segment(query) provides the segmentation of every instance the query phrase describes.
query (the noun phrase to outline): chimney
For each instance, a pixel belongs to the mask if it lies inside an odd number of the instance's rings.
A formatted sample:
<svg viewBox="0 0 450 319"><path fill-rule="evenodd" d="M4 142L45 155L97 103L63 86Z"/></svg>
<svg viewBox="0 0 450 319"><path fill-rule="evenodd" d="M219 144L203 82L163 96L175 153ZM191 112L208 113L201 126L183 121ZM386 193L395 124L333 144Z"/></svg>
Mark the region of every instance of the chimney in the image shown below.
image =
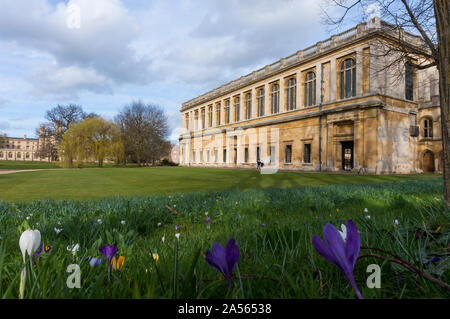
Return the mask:
<svg viewBox="0 0 450 319"><path fill-rule="evenodd" d="M27 139L27 135L25 133L24 138L25 139Z"/></svg>

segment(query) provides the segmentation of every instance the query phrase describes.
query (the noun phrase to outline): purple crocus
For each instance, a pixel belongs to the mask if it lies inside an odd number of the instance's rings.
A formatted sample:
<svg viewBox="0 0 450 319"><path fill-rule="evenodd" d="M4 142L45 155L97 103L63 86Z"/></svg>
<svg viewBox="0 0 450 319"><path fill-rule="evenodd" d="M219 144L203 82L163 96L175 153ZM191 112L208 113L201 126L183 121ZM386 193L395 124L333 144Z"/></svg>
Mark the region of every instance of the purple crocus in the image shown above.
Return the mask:
<svg viewBox="0 0 450 319"><path fill-rule="evenodd" d="M232 289L231 279L233 271L239 259L240 255L239 248L234 238L233 238L228 241L225 249L220 243L215 242L212 247L212 252L207 248L205 260L213 267L219 270L224 276L228 283L229 289Z"/></svg>
<svg viewBox="0 0 450 319"><path fill-rule="evenodd" d="M175 229L176 231L180 228L179 227L178 225L175 225Z"/></svg>
<svg viewBox="0 0 450 319"><path fill-rule="evenodd" d="M43 248L46 255L47 254L50 252L51 248L51 247L42 243L41 244L35 254L33 260L33 265L36 265L36 261L38 261L42 259L42 256L40 256L42 253Z"/></svg>
<svg viewBox="0 0 450 319"><path fill-rule="evenodd" d="M267 225L263 222L262 221L260 225L262 226L260 227L265 227Z"/></svg>
<svg viewBox="0 0 450 319"><path fill-rule="evenodd" d="M346 226L347 232L346 240L343 239L339 231L334 226L329 223L326 224L324 228L324 238L327 245L324 244L324 243L318 235L314 235L312 239L313 244L318 253L327 260L340 268L344 273L350 282L356 293L359 299L364 299L363 298L356 285L354 278L354 268L360 249L360 236L357 228L353 221L349 219Z"/></svg>
<svg viewBox="0 0 450 319"><path fill-rule="evenodd" d="M209 223L211 219L208 215L208 218L207 216L205 220L208 224Z"/></svg>
<svg viewBox="0 0 450 319"><path fill-rule="evenodd" d="M108 261L108 265L114 256L116 253L118 249L116 245L111 245L113 246L107 245L99 247L99 250Z"/></svg>

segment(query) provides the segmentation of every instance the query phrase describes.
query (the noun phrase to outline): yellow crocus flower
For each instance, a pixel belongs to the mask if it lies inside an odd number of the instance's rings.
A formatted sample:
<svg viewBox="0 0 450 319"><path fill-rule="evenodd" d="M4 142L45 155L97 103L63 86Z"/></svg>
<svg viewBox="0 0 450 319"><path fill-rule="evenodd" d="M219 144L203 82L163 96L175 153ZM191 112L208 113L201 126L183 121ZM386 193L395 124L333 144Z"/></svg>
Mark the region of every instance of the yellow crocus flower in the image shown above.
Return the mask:
<svg viewBox="0 0 450 319"><path fill-rule="evenodd" d="M116 256L114 256L111 262L112 264L112 269L115 270L121 270L119 269L123 268L125 260L124 256L120 256L117 260L117 262L115 257Z"/></svg>

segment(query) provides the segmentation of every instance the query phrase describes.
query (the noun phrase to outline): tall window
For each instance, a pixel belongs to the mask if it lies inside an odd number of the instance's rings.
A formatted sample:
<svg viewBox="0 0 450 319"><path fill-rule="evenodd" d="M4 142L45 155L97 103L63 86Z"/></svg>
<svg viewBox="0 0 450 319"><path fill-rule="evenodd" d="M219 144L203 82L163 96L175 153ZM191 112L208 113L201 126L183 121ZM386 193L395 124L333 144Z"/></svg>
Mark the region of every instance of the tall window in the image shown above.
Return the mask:
<svg viewBox="0 0 450 319"><path fill-rule="evenodd" d="M190 114L186 113L185 118L185 125L186 129L189 129L189 115Z"/></svg>
<svg viewBox="0 0 450 319"><path fill-rule="evenodd" d="M304 99L305 97L304 104L306 106L311 106L316 104L316 77L315 73L311 71L307 73L305 77L304 92Z"/></svg>
<svg viewBox="0 0 450 319"><path fill-rule="evenodd" d="M258 146L256 150L256 155L257 161L260 160L260 147Z"/></svg>
<svg viewBox="0 0 450 319"><path fill-rule="evenodd" d="M219 102L216 106L216 126L220 126L221 122L221 105Z"/></svg>
<svg viewBox="0 0 450 319"><path fill-rule="evenodd" d="M413 76L414 78L413 68L410 62L405 63L405 99L410 100L414 100L414 85Z"/></svg>
<svg viewBox="0 0 450 319"><path fill-rule="evenodd" d="M244 153L244 162L247 163L248 163L249 159L249 149L247 148L245 148Z"/></svg>
<svg viewBox="0 0 450 319"><path fill-rule="evenodd" d="M195 111L194 122L195 120L195 130L198 130L198 124L199 116L198 111Z"/></svg>
<svg viewBox="0 0 450 319"><path fill-rule="evenodd" d="M225 124L228 124L230 121L230 100L227 100L225 103Z"/></svg>
<svg viewBox="0 0 450 319"><path fill-rule="evenodd" d="M342 99L351 97L356 95L356 64L354 59L349 58L342 62L341 66L340 79L340 98Z"/></svg>
<svg viewBox="0 0 450 319"><path fill-rule="evenodd" d="M288 80L288 84L286 90L286 98L287 104L286 102L287 108L287 110L294 110L296 107L296 80L295 78L291 78Z"/></svg>
<svg viewBox="0 0 450 319"><path fill-rule="evenodd" d="M225 148L223 151L223 161L225 164L226 160L227 153Z"/></svg>
<svg viewBox="0 0 450 319"><path fill-rule="evenodd" d="M217 164L218 160L218 151L219 150L215 149L215 161Z"/></svg>
<svg viewBox="0 0 450 319"><path fill-rule="evenodd" d="M285 152L285 163L292 163L292 145L286 145Z"/></svg>
<svg viewBox="0 0 450 319"><path fill-rule="evenodd" d="M279 109L279 85L278 83L274 83L272 86L271 95L271 114L275 114L278 113Z"/></svg>
<svg viewBox="0 0 450 319"><path fill-rule="evenodd" d="M207 161L209 164L210 160L210 150L207 150Z"/></svg>
<svg viewBox="0 0 450 319"><path fill-rule="evenodd" d="M311 144L304 144L304 158L303 162L306 163L311 163Z"/></svg>
<svg viewBox="0 0 450 319"><path fill-rule="evenodd" d="M251 98L251 93L247 93L246 95L245 108L245 119L247 119L247 120L251 118L251 106L252 100L251 102L252 96Z"/></svg>
<svg viewBox="0 0 450 319"><path fill-rule="evenodd" d="M260 117L264 115L264 89L262 88L260 89L258 89L258 94L257 99L258 105L257 114L258 112L257 116Z"/></svg>
<svg viewBox="0 0 450 319"><path fill-rule="evenodd" d="M205 109L206 108L202 108L201 111L201 115L202 127L200 128L205 129L206 118Z"/></svg>
<svg viewBox="0 0 450 319"><path fill-rule="evenodd" d="M431 119L427 118L429 119L424 119L423 124L423 137L428 138L434 137L433 136L433 126L432 119Z"/></svg>
<svg viewBox="0 0 450 319"><path fill-rule="evenodd" d="M238 95L234 100L234 121L236 122L240 121L240 98Z"/></svg>
<svg viewBox="0 0 450 319"><path fill-rule="evenodd" d="M203 150L200 150L199 153L200 158L199 156L199 162L202 163L203 161Z"/></svg>
<svg viewBox="0 0 450 319"><path fill-rule="evenodd" d="M211 106L213 105L209 106L208 111L208 126L211 127L212 127L213 119L213 106Z"/></svg>

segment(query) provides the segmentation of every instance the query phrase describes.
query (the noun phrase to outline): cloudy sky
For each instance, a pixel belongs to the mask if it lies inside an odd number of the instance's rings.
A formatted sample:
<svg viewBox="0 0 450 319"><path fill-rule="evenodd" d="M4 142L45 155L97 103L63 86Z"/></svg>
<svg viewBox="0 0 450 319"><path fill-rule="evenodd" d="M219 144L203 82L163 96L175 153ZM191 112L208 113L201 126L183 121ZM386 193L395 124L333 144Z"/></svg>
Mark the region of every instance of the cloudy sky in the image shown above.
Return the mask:
<svg viewBox="0 0 450 319"><path fill-rule="evenodd" d="M323 24L320 0L72 0L0 0L0 131L10 136L35 136L35 128L44 121L45 111L59 104L76 103L88 112L95 112L111 120L123 106L135 100L158 104L166 110L172 129L171 140L176 141L179 133L180 115L179 110L182 103L216 87L324 39L331 35L330 27Z"/></svg>

